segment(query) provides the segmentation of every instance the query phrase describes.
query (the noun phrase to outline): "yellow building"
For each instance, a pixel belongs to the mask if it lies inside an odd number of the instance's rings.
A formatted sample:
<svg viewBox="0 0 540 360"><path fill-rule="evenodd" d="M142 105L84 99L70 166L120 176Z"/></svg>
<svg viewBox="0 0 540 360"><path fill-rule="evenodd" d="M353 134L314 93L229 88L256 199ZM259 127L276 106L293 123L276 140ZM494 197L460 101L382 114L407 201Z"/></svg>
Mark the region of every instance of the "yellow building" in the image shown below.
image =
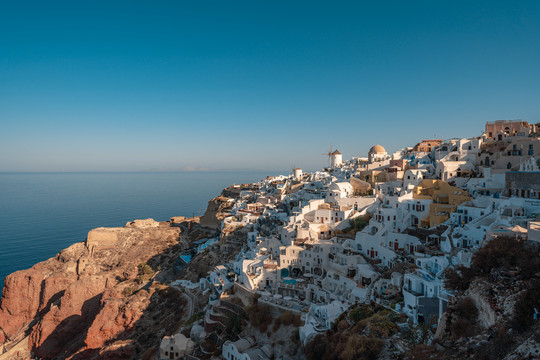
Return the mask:
<svg viewBox="0 0 540 360"><path fill-rule="evenodd" d="M427 199L432 200L429 211L429 216L426 218L421 220L419 226L424 227L434 227L449 219L451 213L456 211L458 205L464 202L471 200L472 198L468 192L457 187L451 186L446 181L426 179L413 189L413 197L416 199Z"/></svg>

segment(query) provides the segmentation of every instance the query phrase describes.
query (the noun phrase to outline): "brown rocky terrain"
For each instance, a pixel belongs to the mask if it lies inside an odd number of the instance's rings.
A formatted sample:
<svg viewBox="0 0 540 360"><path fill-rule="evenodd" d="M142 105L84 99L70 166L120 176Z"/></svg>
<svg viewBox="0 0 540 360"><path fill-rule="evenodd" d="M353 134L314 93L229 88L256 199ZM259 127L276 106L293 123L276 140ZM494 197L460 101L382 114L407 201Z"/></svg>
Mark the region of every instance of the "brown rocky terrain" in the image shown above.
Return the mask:
<svg viewBox="0 0 540 360"><path fill-rule="evenodd" d="M142 358L145 350L158 346L161 337L172 331L182 316L183 299L180 293L155 281L171 274L174 262L183 250L188 247L187 226L175 227L149 219L133 221L122 228L102 228L91 230L85 243L77 243L62 251L55 257L35 265L31 269L15 272L6 278L0 306L0 358L28 358L30 352L41 359L111 359Z"/></svg>

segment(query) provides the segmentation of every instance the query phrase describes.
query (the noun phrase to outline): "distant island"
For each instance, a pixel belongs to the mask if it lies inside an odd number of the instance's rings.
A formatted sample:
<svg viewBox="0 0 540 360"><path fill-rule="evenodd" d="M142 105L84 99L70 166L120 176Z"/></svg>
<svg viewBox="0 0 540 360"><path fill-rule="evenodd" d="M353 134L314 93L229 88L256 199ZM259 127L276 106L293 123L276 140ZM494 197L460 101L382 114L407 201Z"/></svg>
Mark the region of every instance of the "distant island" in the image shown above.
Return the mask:
<svg viewBox="0 0 540 360"><path fill-rule="evenodd" d="M389 154L383 145L373 145L366 156L345 158L337 148L328 150L328 167L312 173L294 167L291 174L269 177L255 183L231 185L210 201L203 217L172 216L169 221L135 220L122 227L92 229L84 242L79 242L27 270L17 271L6 278L0 305L0 360L7 359L324 359L540 359L540 125L520 120L500 120L486 123L484 134L472 138L425 139L412 146Z"/></svg>

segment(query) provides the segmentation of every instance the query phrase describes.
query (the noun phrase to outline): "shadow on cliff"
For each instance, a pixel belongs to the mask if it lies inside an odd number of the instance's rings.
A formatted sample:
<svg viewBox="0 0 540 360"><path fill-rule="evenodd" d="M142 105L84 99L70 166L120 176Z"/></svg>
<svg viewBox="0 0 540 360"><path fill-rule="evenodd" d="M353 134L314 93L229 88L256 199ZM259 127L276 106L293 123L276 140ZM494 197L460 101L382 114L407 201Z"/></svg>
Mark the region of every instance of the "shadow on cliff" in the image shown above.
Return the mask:
<svg viewBox="0 0 540 360"><path fill-rule="evenodd" d="M33 321L29 324L28 328L25 332L25 336L29 336L30 335L32 331L34 326L38 323L38 319L42 319L45 315L50 309L54 303L58 301L64 295L65 291L65 289L58 292L52 296L51 297L48 301L45 306L43 306L41 310L37 312ZM44 289L45 287L45 283L43 282L42 281L40 295L40 300L43 296Z"/></svg>
<svg viewBox="0 0 540 360"><path fill-rule="evenodd" d="M115 285L124 284L123 289L127 287L134 290L112 299L103 298L103 293L86 301L83 306L81 315L67 318L61 322L39 347L33 349L34 353L41 359L49 360L70 358L78 360L101 359L153 359L163 336L175 333L179 328L184 312L185 301L180 292L154 281L153 277L138 284L135 278L123 279ZM182 253L182 247L179 242L167 247L160 253L148 259L146 263L154 273L173 272L174 262ZM102 327L102 323L94 324L94 330L97 324L102 337L105 344L99 348L86 349L89 337L89 330L95 321L108 321L107 327ZM106 307L109 300L122 302L113 318L105 318L99 313ZM133 306L143 306L142 315L127 328L122 328L127 319L134 314ZM110 338L110 323L120 331Z"/></svg>
<svg viewBox="0 0 540 360"><path fill-rule="evenodd" d="M41 345L31 350L41 359L47 360L60 357L66 358L74 354L77 349L71 346L77 343L77 337L91 325L100 310L101 293L85 301L81 309L81 315L73 315L63 320L57 325L49 336L45 339Z"/></svg>

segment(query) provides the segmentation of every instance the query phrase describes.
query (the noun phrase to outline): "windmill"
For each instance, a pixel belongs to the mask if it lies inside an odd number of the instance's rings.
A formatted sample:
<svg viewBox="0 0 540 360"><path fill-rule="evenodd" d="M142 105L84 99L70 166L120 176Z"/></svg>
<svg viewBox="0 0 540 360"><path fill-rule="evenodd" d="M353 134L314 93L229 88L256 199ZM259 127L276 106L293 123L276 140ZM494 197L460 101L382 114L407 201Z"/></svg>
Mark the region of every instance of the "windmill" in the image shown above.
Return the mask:
<svg viewBox="0 0 540 360"><path fill-rule="evenodd" d="M291 168L291 171L293 175L296 180L300 180L302 177L302 169L295 167L297 166L293 164Z"/></svg>

